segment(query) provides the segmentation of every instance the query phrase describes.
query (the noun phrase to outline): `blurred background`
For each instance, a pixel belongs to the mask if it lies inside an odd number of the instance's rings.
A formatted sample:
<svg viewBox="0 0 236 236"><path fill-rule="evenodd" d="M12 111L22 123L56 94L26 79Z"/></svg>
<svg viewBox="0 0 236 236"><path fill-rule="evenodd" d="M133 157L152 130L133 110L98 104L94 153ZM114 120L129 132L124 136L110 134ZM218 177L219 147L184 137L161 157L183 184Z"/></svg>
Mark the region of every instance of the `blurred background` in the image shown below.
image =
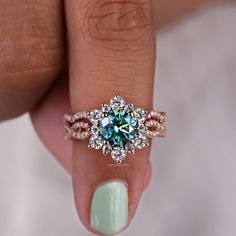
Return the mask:
<svg viewBox="0 0 236 236"><path fill-rule="evenodd" d="M158 32L157 53L158 57L155 93L155 104L159 110L165 110L168 115L168 134L166 139L155 139L152 152L153 176L151 184L143 195L142 200L132 224L122 235L177 236L236 236L236 230L236 4L221 5L205 7ZM56 235L85 236L92 235L82 226L77 217L73 201L73 196L70 177L54 159L40 142L31 125L28 114L17 119L0 124L0 236L47 236Z"/></svg>

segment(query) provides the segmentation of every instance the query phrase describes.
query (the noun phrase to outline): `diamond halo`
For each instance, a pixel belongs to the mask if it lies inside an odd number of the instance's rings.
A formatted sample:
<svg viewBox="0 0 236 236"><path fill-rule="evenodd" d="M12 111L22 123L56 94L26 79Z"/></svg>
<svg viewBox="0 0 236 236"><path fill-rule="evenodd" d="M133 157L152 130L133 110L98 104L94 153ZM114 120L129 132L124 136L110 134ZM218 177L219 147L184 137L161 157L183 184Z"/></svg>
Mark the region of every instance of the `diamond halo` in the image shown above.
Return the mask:
<svg viewBox="0 0 236 236"><path fill-rule="evenodd" d="M79 112L74 115L66 114L64 115L66 135L67 138L82 139L89 138L88 147L96 150L101 149L103 154L106 155L110 154L113 160L120 163L126 158L127 154L133 154L136 149L141 149L146 147L150 144L148 138L152 138L157 136L164 137L166 132L165 117L165 112L150 111L149 114L144 108L135 108L133 104L131 103L126 104L124 99L120 95L116 95L111 99L109 104L102 104L101 108L88 112Z"/></svg>

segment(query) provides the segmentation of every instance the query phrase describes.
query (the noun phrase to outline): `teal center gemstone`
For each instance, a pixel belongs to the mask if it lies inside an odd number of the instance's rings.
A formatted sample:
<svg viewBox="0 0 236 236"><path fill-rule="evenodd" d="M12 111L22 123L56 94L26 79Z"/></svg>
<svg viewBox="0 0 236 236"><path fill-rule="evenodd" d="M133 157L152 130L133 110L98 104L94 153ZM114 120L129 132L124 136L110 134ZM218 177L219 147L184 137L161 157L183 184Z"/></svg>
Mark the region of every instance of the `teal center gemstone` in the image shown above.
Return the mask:
<svg viewBox="0 0 236 236"><path fill-rule="evenodd" d="M119 110L111 110L108 114L108 116L102 119L99 128L99 132L102 137L109 142L109 144L113 147L123 147L133 139L137 136L138 131L136 127L137 125L137 121L136 119L132 117L130 113L122 109L117 109Z"/></svg>

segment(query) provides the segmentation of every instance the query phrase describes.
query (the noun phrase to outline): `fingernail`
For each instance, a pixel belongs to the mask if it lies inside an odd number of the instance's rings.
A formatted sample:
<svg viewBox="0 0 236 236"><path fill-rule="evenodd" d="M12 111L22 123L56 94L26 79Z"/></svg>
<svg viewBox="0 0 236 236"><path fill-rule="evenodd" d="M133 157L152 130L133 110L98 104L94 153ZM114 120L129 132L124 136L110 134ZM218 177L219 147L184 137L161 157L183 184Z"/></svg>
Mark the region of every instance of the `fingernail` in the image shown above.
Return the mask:
<svg viewBox="0 0 236 236"><path fill-rule="evenodd" d="M91 227L97 231L104 234L114 234L119 232L127 225L128 213L128 193L127 188L125 184L119 181L113 181L99 186L94 193L91 206L91 217L90 219L91 223Z"/></svg>

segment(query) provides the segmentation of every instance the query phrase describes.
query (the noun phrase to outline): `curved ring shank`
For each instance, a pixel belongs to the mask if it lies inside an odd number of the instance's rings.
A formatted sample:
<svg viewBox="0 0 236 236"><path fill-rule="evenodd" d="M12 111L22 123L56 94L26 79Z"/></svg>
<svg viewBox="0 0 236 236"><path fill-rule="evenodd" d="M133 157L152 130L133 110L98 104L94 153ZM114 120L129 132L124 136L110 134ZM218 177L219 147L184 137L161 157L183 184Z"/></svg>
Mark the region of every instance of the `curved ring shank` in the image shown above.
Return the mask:
<svg viewBox="0 0 236 236"><path fill-rule="evenodd" d="M110 153L113 159L120 163L121 161L125 159L127 153L134 153L134 149L141 149L149 145L148 138L163 137L166 135L166 113L153 110L149 112L142 108L135 108L133 104L126 104L123 98L117 95L111 99L110 104L103 104L100 110L87 111L79 112L73 115L71 114L65 114L64 116L66 136L67 139L74 139L81 140L89 138L89 142L88 147L95 149L102 149L104 156Z"/></svg>

